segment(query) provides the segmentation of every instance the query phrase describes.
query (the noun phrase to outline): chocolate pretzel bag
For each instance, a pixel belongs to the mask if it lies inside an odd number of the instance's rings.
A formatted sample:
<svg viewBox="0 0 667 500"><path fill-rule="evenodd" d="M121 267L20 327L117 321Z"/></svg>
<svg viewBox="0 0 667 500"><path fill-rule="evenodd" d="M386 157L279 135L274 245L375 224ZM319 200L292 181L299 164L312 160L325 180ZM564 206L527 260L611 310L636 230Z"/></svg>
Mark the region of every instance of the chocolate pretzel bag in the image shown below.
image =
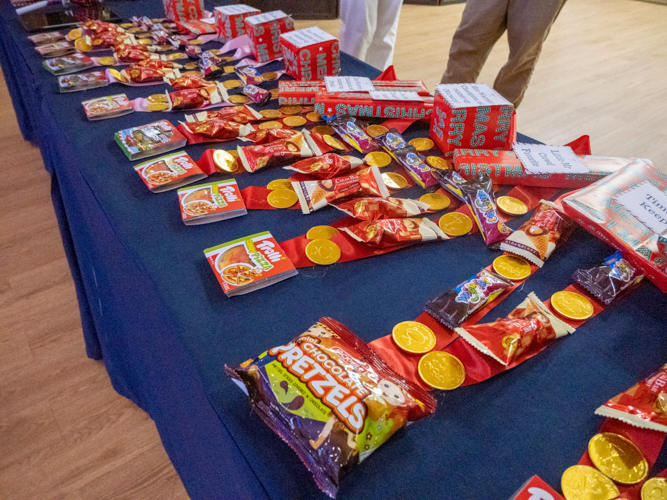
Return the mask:
<svg viewBox="0 0 667 500"><path fill-rule="evenodd" d="M319 488L331 498L335 497L342 477L371 454L403 426L410 422L435 411L437 402L425 391L405 381L385 364L375 351L344 326L331 318L323 318L287 345L274 347L234 368L226 367L227 374L247 392L252 407L263 421L291 447L312 474Z"/></svg>

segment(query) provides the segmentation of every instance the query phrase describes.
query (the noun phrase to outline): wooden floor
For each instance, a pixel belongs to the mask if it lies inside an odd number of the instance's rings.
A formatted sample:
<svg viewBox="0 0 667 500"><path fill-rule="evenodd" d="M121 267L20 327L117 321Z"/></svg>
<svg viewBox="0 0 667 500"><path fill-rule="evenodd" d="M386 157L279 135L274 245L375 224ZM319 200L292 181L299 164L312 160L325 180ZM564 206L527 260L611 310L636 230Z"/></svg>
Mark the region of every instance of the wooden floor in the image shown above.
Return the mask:
<svg viewBox="0 0 667 500"><path fill-rule="evenodd" d="M188 497L163 449L153 423L142 411L112 390L102 364L86 358L73 285L66 262L50 200L48 176L44 170L38 150L21 140L3 80L0 85L0 207L0 500L45 499L182 499ZM519 127L522 132L557 145L583 134L591 134L594 154L645 157L667 166L667 7L633 0L575 0L567 3L548 40L527 95L519 110ZM464 5L433 7L405 5L401 15L395 61L399 78L422 79L433 89L445 67L450 42ZM491 83L507 56L506 42L502 39L491 55L480 81ZM298 28L316 24L337 35L339 21L299 22Z"/></svg>

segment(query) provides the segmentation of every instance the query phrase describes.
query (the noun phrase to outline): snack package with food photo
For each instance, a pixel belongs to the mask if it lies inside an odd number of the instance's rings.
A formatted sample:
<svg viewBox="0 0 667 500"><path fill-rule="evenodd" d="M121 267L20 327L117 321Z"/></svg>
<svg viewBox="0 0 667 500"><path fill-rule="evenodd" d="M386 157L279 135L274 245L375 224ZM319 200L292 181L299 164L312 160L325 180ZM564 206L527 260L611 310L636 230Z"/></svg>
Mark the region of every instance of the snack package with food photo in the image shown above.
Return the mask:
<svg viewBox="0 0 667 500"><path fill-rule="evenodd" d="M87 118L92 121L117 117L134 112L135 110L132 104L128 99L125 93L116 95L107 96L84 101L82 103Z"/></svg>
<svg viewBox="0 0 667 500"><path fill-rule="evenodd" d="M156 155L184 147L187 142L186 138L167 120L162 120L152 123L119 131L115 133L115 139L117 143L129 159L132 161Z"/></svg>
<svg viewBox="0 0 667 500"><path fill-rule="evenodd" d="M134 167L136 171L149 189L154 193L158 193L174 189L197 181L206 177L206 175L186 152L178 152L145 162Z"/></svg>
<svg viewBox="0 0 667 500"><path fill-rule="evenodd" d="M299 274L271 234L267 231L235 240L204 250L205 255L219 282L225 294L229 297L246 294Z"/></svg>
<svg viewBox="0 0 667 500"><path fill-rule="evenodd" d="M234 368L226 366L226 371L248 396L251 406L260 418L293 449L310 472L319 488L331 498L335 497L342 478L353 468L366 459L402 427L435 411L437 402L426 391L410 384L389 368L374 350L340 323L330 318L323 318L287 345L274 347Z"/></svg>
<svg viewBox="0 0 667 500"><path fill-rule="evenodd" d="M95 62L89 57L80 53L75 53L68 55L45 60L43 63L44 68L56 76L79 72L89 68L95 66Z"/></svg>
<svg viewBox="0 0 667 500"><path fill-rule="evenodd" d="M80 91L109 85L109 80L105 71L93 71L91 72L78 74L66 75L58 77L58 85L61 93Z"/></svg>
<svg viewBox="0 0 667 500"><path fill-rule="evenodd" d="M178 195L183 223L189 225L197 225L209 223L246 215L247 211L237 183L234 179L229 179L180 189Z"/></svg>

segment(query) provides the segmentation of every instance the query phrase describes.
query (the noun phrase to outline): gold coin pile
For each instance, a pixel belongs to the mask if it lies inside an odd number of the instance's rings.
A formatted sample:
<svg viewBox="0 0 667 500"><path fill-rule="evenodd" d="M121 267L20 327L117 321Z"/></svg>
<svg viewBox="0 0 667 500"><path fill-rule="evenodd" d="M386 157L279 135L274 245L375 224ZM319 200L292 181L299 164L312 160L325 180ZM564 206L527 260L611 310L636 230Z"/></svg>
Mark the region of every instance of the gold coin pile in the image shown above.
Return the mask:
<svg viewBox="0 0 667 500"><path fill-rule="evenodd" d="M148 110L153 112L160 111L165 111L169 109L169 105L168 103L158 102L152 103L152 102L146 105Z"/></svg>
<svg viewBox="0 0 667 500"><path fill-rule="evenodd" d="M98 60L99 64L103 65L104 66L112 66L116 64L115 58L112 56L105 56L103 57L99 57Z"/></svg>
<svg viewBox="0 0 667 500"><path fill-rule="evenodd" d="M244 104L250 102L250 100L248 97L241 95L233 95L228 97L228 101L235 104Z"/></svg>
<svg viewBox="0 0 667 500"><path fill-rule="evenodd" d="M335 149L340 150L345 150L346 148L344 144L336 138L331 135L325 134L322 137L325 143Z"/></svg>
<svg viewBox="0 0 667 500"><path fill-rule="evenodd" d="M88 37L82 37L77 39L76 39L74 43L76 49L83 52L88 52L92 51L92 47L90 43L89 42Z"/></svg>

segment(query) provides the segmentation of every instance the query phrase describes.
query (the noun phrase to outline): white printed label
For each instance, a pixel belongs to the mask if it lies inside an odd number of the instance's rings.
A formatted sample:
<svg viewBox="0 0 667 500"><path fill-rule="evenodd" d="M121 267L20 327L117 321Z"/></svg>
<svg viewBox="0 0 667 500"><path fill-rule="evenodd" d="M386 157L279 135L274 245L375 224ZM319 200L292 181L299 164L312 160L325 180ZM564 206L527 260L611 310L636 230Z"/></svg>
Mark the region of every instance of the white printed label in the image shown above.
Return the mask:
<svg viewBox="0 0 667 500"><path fill-rule="evenodd" d="M259 13L260 11L258 9L242 4L235 4L237 5L232 5L215 7L214 9L217 10L226 15L234 15L247 13L251 12L255 12Z"/></svg>
<svg viewBox="0 0 667 500"><path fill-rule="evenodd" d="M252 25L256 25L268 22L287 17L287 16L282 10L274 11L253 16L245 18L245 21Z"/></svg>
<svg viewBox="0 0 667 500"><path fill-rule="evenodd" d="M484 84L440 84L436 86L436 94L439 93L447 102L452 108L456 108L486 106L512 106L512 104L496 91Z"/></svg>
<svg viewBox="0 0 667 500"><path fill-rule="evenodd" d="M645 182L637 186L627 190L616 197L616 201L623 206L633 215L656 234L661 234L667 231L667 195L648 182Z"/></svg>
<svg viewBox="0 0 667 500"><path fill-rule="evenodd" d="M416 92L394 91L369 91L370 95L372 99L377 100L407 101L423 101L423 98Z"/></svg>
<svg viewBox="0 0 667 500"><path fill-rule="evenodd" d="M373 83L368 77L363 77L345 76L347 77L325 77L325 83L328 92L369 92L375 90Z"/></svg>
<svg viewBox="0 0 667 500"><path fill-rule="evenodd" d="M318 43L322 43L327 41L336 40L336 38L318 27L312 27L310 28L293 31L282 34L281 38L300 48L306 47Z"/></svg>
<svg viewBox="0 0 667 500"><path fill-rule="evenodd" d="M515 143L513 149L526 171L532 174L552 174L556 173L577 174L585 174L589 173L589 169L582 163L570 147L564 146L534 145L532 144Z"/></svg>

